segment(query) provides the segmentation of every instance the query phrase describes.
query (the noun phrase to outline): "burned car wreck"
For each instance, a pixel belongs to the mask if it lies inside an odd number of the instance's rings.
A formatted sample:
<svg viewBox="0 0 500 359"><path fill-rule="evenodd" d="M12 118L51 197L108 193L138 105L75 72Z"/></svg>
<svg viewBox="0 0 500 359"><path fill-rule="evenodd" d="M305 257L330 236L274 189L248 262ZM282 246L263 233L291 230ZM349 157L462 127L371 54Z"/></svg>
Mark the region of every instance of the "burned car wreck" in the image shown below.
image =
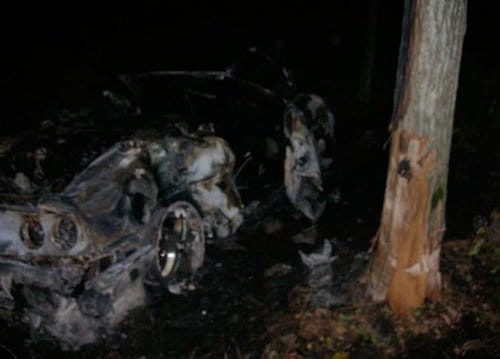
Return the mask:
<svg viewBox="0 0 500 359"><path fill-rule="evenodd" d="M118 143L94 161L68 185L62 193L43 199L31 206L3 206L0 210L0 250L1 306L13 309L15 305L15 291L19 291L29 308L30 319L34 327L41 327L50 334L76 346L95 341L99 332L104 333L115 324L131 309L145 303L145 285L163 286L174 294L195 288L191 280L204 261L205 233L215 232L222 237L233 233L242 222L242 205L231 178L234 156L225 141L214 136L196 137L166 137L159 140L151 141L134 140Z"/></svg>
<svg viewBox="0 0 500 359"><path fill-rule="evenodd" d="M333 116L322 99L315 95L300 95L287 99L226 71L208 80L202 76L193 83L192 74L188 74L189 86L183 81L175 89L186 88L190 95L189 100L203 116L175 116L164 133L138 135L133 132L93 158L61 191L40 190L27 199L3 202L0 206L0 307L9 310L21 310L27 313L31 327L37 333L47 334L74 349L93 342L111 333L132 309L146 304L151 290L162 290L166 293L181 294L196 289L196 274L203 264L207 238L223 239L234 235L255 208L245 209L241 196L242 189L249 188L248 198L257 193L262 197L271 192L262 190L269 179L279 173L282 179L281 186L292 206L312 222L317 221L324 209L322 171L332 163L325 149L333 137ZM121 108L120 116L128 117L132 123L158 117L164 109L147 105L152 98L145 85L150 78L169 85L174 81L170 73L121 77L126 86L135 97L138 107L131 106L132 100L118 101L120 96L108 90L103 94L114 101L113 105ZM254 125L252 130L245 128L245 122L217 122L213 103L234 101L234 91L220 91L221 82L227 87L227 81L240 89L249 87L257 94L259 106L246 98L240 102L243 109L251 107L255 113L265 114L266 106L272 108L272 122L267 129ZM236 179L243 170L247 172L245 183L236 185ZM35 167L39 177L44 175L39 159ZM161 95L176 99L170 92L162 88ZM246 163L255 158L263 158L252 166ZM168 111L175 112L179 109L171 106ZM272 164L263 168L265 160ZM178 98L186 99L185 93Z"/></svg>

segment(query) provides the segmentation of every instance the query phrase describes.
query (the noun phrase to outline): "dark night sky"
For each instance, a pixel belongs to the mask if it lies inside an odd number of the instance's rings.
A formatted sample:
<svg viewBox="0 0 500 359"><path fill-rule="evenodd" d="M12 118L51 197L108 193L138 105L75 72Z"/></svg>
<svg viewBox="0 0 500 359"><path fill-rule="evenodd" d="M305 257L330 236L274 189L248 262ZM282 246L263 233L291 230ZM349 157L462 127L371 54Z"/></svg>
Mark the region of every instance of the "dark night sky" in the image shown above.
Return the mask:
<svg viewBox="0 0 500 359"><path fill-rule="evenodd" d="M10 64L8 68L7 81L15 106L28 107L63 102L68 95L67 86L74 82L98 87L120 72L162 69L221 69L233 62L250 46L258 46L276 58L279 63L292 68L307 69L314 72L329 68L328 75L336 68L343 73L342 67L348 64L354 77L362 54L366 27L367 8L362 6L363 2L338 1L331 7L297 6L271 10L259 7L191 8L156 8L140 4L125 6L102 5L98 7L60 8L56 6L11 10L8 28L8 57ZM401 7L392 8L382 5L379 30L384 39L379 45L390 47L390 56L394 58L398 44Z"/></svg>
<svg viewBox="0 0 500 359"><path fill-rule="evenodd" d="M96 95L95 89L104 87L117 73L163 69L221 69L236 60L247 47L257 45L275 57L278 62L296 71L300 86L308 90L329 92L341 101L350 97L354 83L358 83L367 28L367 1L344 1L329 2L330 6L320 5L289 6L275 9L254 6L197 7L155 7L141 3L133 5L93 5L81 6L32 5L6 10L4 54L7 62L5 82L8 88L8 103L14 117L16 113L49 105L59 105ZM464 53L465 61L478 66L494 67L500 60L497 43L499 27L495 11L487 1L469 1L469 24ZM387 90L391 98L401 24L402 2L379 1L379 14L375 71L383 83L373 85Z"/></svg>

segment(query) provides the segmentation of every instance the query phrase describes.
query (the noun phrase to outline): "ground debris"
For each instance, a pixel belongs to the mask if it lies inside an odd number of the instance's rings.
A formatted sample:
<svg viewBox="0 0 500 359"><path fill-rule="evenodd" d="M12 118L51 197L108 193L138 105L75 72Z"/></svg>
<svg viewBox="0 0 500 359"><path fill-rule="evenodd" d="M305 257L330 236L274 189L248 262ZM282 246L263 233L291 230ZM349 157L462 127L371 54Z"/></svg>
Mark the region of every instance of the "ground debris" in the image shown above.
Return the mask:
<svg viewBox="0 0 500 359"><path fill-rule="evenodd" d="M331 309L311 307L311 296L316 293L312 288L296 287L290 291L288 312L268 324L267 343L264 352L267 357L298 357L302 358L317 357L379 358L418 357L426 356L439 357L477 357L496 358L500 355L498 333L500 329L500 283L497 272L500 261L500 243L495 241L481 242L481 238L477 239L449 241L443 243L442 257L443 289L441 300L434 302L427 302L410 316L403 318L394 315L386 305L350 305Z"/></svg>
<svg viewBox="0 0 500 359"><path fill-rule="evenodd" d="M264 278L268 278L276 276L281 276L289 274L293 269L291 265L283 263L278 263L268 268L264 271Z"/></svg>

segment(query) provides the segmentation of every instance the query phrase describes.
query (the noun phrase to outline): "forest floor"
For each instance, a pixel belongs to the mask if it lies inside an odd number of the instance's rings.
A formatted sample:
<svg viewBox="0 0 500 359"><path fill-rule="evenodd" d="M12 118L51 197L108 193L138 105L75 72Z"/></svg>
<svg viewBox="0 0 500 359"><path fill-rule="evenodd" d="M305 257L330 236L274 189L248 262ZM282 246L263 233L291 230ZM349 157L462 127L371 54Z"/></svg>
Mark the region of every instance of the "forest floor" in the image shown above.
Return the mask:
<svg viewBox="0 0 500 359"><path fill-rule="evenodd" d="M500 339L498 335L500 328L500 261L499 212L493 212L492 223L487 227L479 227L474 237L467 240L444 241L442 252L443 289L440 300L429 302L406 317L396 317L386 305L356 305L331 310L309 308L305 299L297 299L307 293L306 289L295 289L290 294L289 312L273 320L268 327L269 342L265 348L263 357L272 358L387 358L392 357L425 358L497 358L500 354Z"/></svg>

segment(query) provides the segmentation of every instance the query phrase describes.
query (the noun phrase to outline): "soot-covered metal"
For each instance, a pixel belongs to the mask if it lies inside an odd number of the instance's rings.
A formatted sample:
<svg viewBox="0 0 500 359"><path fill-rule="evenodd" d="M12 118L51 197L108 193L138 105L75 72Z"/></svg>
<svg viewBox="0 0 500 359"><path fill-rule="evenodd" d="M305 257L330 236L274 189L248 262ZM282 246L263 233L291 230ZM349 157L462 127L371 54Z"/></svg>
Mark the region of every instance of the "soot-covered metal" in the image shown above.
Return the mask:
<svg viewBox="0 0 500 359"><path fill-rule="evenodd" d="M281 69L287 91L252 82L242 67L232 66L222 72L157 72L135 75L121 75L122 89L102 89L108 104L69 110L48 115L38 131L28 134L24 141L2 140L3 178L0 211L0 306L5 309L26 311L33 333L46 334L75 349L111 333L131 309L147 304L150 291L183 294L196 289L196 276L204 261L206 238L220 240L234 235L244 223L244 217L258 212L258 204L244 208L240 192L247 191L247 200L262 200L271 193L269 179L281 173L282 182L274 190L284 190L292 206L312 222L316 221L324 210L322 172L332 164L327 152L333 138L333 116L324 101L317 95L296 94L285 70ZM65 156L86 159L79 162L66 157L63 171L60 163L50 164L58 150ZM80 146L75 134L85 137L85 146ZM70 146L72 153L64 153Z"/></svg>

